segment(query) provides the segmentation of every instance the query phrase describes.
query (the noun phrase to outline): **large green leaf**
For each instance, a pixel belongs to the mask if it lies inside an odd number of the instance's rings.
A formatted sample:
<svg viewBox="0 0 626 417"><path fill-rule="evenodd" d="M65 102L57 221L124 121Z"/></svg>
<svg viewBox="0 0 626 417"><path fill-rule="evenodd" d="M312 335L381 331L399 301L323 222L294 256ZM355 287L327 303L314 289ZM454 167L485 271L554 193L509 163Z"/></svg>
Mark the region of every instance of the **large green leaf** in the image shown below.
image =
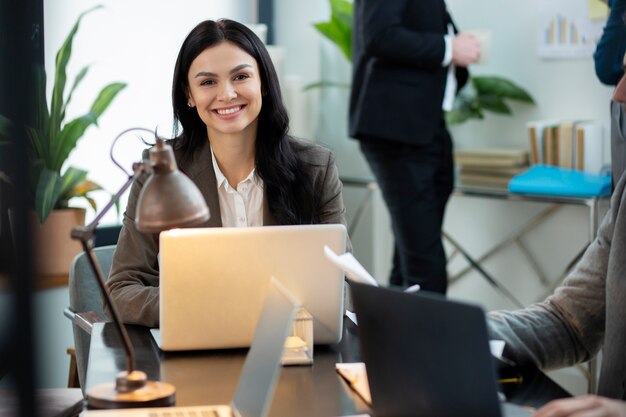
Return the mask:
<svg viewBox="0 0 626 417"><path fill-rule="evenodd" d="M89 66L85 66L80 70L75 79L61 110L61 117L60 115L61 120L64 120L67 106L71 101L73 94L77 87L81 82L84 78L88 72Z"/></svg>
<svg viewBox="0 0 626 417"><path fill-rule="evenodd" d="M45 167L41 170L36 190L35 203L35 210L41 223L45 222L52 209L61 208L67 201L72 189L85 179L87 175L86 171L72 167L68 168L62 176L55 172Z"/></svg>
<svg viewBox="0 0 626 417"><path fill-rule="evenodd" d="M26 133L29 139L31 147L31 158L42 160L48 153L46 149L47 143L45 136L41 130L29 127L26 127Z"/></svg>
<svg viewBox="0 0 626 417"><path fill-rule="evenodd" d="M509 80L502 77L492 76L476 76L471 78L474 87L479 94L491 94L514 100L530 103L534 103L533 99L525 90Z"/></svg>
<svg viewBox="0 0 626 417"><path fill-rule="evenodd" d="M455 109L448 111L445 115L446 123L451 126L452 125L459 124L464 122L471 118L471 113L460 109Z"/></svg>
<svg viewBox="0 0 626 417"><path fill-rule="evenodd" d="M353 2L346 0L330 0L331 10L331 16L335 17L340 21L352 28L353 18Z"/></svg>
<svg viewBox="0 0 626 417"><path fill-rule="evenodd" d="M127 85L123 83L111 83L102 89L100 93L93 103L90 112L66 124L63 128L56 141L53 145L52 159L49 166L53 169L59 171L71 152L76 146L78 141L83 135L88 127L92 125L97 125L98 119L109 106L118 93Z"/></svg>
<svg viewBox="0 0 626 417"><path fill-rule="evenodd" d="M63 175L60 180L61 184L60 196L59 200L66 201L75 195L71 194L75 187L86 179L87 175L87 171L79 169L72 167L68 167L65 171Z"/></svg>
<svg viewBox="0 0 626 417"><path fill-rule="evenodd" d="M101 116L111 103L118 93L126 87L126 83L121 83L112 83L104 87L92 105L91 110L95 113L97 117Z"/></svg>
<svg viewBox="0 0 626 417"><path fill-rule="evenodd" d="M344 54L348 60L351 60L351 27L333 16L329 22L321 22L314 24L315 28L322 34L338 46Z"/></svg>
<svg viewBox="0 0 626 417"><path fill-rule="evenodd" d="M306 91L317 88L334 87L341 88L350 89L350 84L348 83L343 82L327 81L319 81L312 83L308 84L303 87L303 91Z"/></svg>
<svg viewBox="0 0 626 417"><path fill-rule="evenodd" d="M54 143L63 123L62 112L64 105L64 93L67 76L66 71L67 65L71 56L74 37L79 27L82 18L87 14L104 6L98 5L80 14L76 22L58 52L56 56L55 77L51 102L50 109L49 133L48 138L52 144Z"/></svg>
<svg viewBox="0 0 626 417"><path fill-rule="evenodd" d="M35 211L41 223L45 222L46 219L57 203L61 194L62 184L58 173L49 169L44 167L39 174L36 187L35 198Z"/></svg>
<svg viewBox="0 0 626 417"><path fill-rule="evenodd" d="M472 118L477 119L483 119L484 115L482 109L475 92L468 86L462 90L460 94L456 98L453 109L445 114L446 121L449 125L460 124Z"/></svg>
<svg viewBox="0 0 626 417"><path fill-rule="evenodd" d="M502 97L494 94L479 94L477 98L477 102L480 106L486 110L491 111L497 113L510 115L512 112L509 106L507 105Z"/></svg>
<svg viewBox="0 0 626 417"><path fill-rule="evenodd" d="M58 136L56 141L50 154L50 160L46 165L55 171L59 172L72 150L75 148L78 141L89 126L96 124L97 120L97 116L92 112L90 112L66 124Z"/></svg>

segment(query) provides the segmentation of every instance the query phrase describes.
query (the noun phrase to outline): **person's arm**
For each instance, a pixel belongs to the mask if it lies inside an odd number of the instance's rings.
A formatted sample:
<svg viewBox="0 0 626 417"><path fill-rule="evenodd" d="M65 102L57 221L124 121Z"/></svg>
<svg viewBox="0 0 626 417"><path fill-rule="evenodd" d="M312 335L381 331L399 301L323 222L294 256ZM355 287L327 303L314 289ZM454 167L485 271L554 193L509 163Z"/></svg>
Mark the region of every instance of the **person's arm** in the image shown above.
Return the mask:
<svg viewBox="0 0 626 417"><path fill-rule="evenodd" d="M411 31L402 22L409 0L362 0L361 13L359 17L363 20L360 25L363 30L364 47L367 53L379 59L412 66L436 69L441 67L445 52L444 34Z"/></svg>
<svg viewBox="0 0 626 417"><path fill-rule="evenodd" d="M624 73L623 69L624 63L624 56L626 52L626 24L624 23L623 16L626 9L626 0L613 0L607 22L602 35L594 53L595 72L598 78L603 84L610 85L616 85Z"/></svg>
<svg viewBox="0 0 626 417"><path fill-rule="evenodd" d="M113 260L112 267L107 284L109 290L123 321L130 324L138 324L150 327L157 327L159 323L159 270L157 257L158 253L158 235L140 233L135 226L135 214L138 197L146 177L142 176L132 185L123 221L123 227L120 234Z"/></svg>
<svg viewBox="0 0 626 417"><path fill-rule="evenodd" d="M556 400L549 403L536 412L532 417L626 417L626 402L593 395Z"/></svg>
<svg viewBox="0 0 626 417"><path fill-rule="evenodd" d="M605 217L598 231L597 237L590 245L583 257L561 286L545 301L517 311L496 311L488 314L488 322L492 337L505 340L507 346L504 355L521 365L531 364L544 369L568 366L588 360L595 355L601 346L605 328L605 315L606 279L612 240L615 233L625 233L615 229L616 219L626 216L620 206L625 186L626 176L623 176L615 189L611 202L611 208Z"/></svg>

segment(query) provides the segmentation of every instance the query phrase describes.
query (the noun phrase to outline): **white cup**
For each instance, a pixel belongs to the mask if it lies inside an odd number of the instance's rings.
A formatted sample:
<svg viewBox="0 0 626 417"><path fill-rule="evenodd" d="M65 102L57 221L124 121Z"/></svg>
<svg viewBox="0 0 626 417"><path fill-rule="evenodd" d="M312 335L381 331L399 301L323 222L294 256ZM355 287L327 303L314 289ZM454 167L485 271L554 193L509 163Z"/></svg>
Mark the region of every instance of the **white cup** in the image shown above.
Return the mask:
<svg viewBox="0 0 626 417"><path fill-rule="evenodd" d="M482 64L486 63L489 59L491 46L491 42L492 34L490 30L482 29L476 29L467 31L475 36L479 44L480 48L480 55L478 60L475 64Z"/></svg>

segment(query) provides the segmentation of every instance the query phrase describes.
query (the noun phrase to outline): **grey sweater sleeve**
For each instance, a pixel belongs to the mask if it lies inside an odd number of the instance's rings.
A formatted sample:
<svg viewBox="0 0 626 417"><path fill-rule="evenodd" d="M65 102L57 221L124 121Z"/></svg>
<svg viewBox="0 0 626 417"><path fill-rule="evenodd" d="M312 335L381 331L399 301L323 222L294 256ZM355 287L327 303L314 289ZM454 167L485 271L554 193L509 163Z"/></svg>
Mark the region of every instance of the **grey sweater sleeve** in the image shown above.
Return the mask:
<svg viewBox="0 0 626 417"><path fill-rule="evenodd" d="M625 176L614 191L611 203L611 208L602 221L596 237L587 249L582 258L564 282L544 301L518 311L495 311L488 314L487 320L492 338L504 339L507 344L504 355L521 365L532 364L542 369L549 369L568 366L588 360L598 352L602 344L605 330L606 280L614 233L623 233L614 229L624 191Z"/></svg>

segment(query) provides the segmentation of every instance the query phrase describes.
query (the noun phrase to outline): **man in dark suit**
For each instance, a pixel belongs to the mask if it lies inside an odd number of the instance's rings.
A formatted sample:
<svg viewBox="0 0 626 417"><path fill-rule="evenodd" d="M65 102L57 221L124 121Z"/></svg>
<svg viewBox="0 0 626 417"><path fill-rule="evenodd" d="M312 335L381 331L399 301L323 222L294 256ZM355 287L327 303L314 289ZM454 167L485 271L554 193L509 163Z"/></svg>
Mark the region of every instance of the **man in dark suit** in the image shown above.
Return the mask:
<svg viewBox="0 0 626 417"><path fill-rule="evenodd" d="M464 85L468 77L466 66L478 60L480 49L477 39L469 33L457 34L443 0L354 0L353 47L352 51L353 75L350 105L350 135L360 141L360 146L378 182L391 217L395 241L395 252L390 284L404 286L420 284L423 289L445 293L447 286L446 258L441 239L441 229L445 207L453 186L452 142L444 121L444 106L450 107L457 89Z"/></svg>

